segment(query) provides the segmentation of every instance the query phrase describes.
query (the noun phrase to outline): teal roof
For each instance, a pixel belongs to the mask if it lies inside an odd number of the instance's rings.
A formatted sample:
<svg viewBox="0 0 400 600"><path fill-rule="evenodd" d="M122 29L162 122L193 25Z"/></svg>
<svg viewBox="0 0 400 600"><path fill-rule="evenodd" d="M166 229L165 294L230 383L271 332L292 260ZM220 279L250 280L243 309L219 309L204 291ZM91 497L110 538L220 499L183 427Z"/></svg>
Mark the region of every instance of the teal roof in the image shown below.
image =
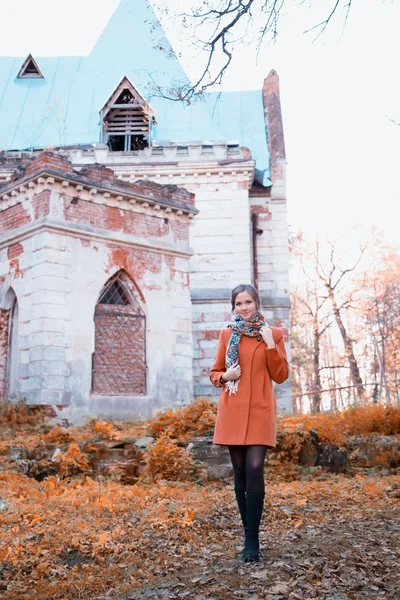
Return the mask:
<svg viewBox="0 0 400 600"><path fill-rule="evenodd" d="M250 149L255 160L260 181L269 186L269 156L265 130L262 91L211 93L204 98L189 105L155 96L155 84L166 90L178 81L187 81L187 77L174 53L147 0L122 0L90 54L85 57L34 57L44 78L16 78L26 57L0 58L0 149L11 150L91 144L101 141L100 111L125 75L142 96L149 101L157 121L153 131L153 140L185 142L190 141L235 141Z"/></svg>

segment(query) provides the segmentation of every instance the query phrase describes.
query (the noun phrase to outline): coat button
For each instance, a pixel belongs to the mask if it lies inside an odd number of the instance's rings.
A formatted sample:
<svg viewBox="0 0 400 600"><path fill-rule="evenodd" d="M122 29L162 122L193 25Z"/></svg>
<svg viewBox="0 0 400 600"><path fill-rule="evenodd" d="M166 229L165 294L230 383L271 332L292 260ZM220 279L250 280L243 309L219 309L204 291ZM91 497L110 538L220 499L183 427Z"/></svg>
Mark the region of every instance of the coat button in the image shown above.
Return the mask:
<svg viewBox="0 0 400 600"><path fill-rule="evenodd" d="M258 336L257 341L261 341L261 337L259 337Z"/></svg>

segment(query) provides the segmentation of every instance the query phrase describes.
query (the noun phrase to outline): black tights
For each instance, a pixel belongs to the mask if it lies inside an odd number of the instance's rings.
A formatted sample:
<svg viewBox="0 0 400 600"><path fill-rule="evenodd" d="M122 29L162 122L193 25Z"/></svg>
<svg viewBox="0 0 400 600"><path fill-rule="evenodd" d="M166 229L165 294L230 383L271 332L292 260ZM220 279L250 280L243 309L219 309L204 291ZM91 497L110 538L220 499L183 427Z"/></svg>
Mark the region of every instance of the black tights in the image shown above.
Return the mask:
<svg viewBox="0 0 400 600"><path fill-rule="evenodd" d="M246 490L247 493L264 493L264 463L267 450L267 446L259 445L243 446L236 445L228 447L234 471L234 483L236 488Z"/></svg>

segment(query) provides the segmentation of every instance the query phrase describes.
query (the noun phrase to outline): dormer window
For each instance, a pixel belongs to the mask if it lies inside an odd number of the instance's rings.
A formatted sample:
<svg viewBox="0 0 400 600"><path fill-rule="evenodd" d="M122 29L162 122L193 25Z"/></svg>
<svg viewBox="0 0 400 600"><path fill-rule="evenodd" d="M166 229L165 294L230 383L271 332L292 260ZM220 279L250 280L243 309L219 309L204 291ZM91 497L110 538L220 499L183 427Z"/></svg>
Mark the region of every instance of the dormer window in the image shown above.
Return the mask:
<svg viewBox="0 0 400 600"><path fill-rule="evenodd" d="M21 79L24 78L44 78L42 73L39 68L34 58L29 54L21 67L17 77Z"/></svg>
<svg viewBox="0 0 400 600"><path fill-rule="evenodd" d="M101 112L103 132L103 140L109 147L111 151L122 151L126 152L137 151L149 146L150 142L150 134L153 117L151 109L142 97L135 89L129 80L125 77L105 105Z"/></svg>

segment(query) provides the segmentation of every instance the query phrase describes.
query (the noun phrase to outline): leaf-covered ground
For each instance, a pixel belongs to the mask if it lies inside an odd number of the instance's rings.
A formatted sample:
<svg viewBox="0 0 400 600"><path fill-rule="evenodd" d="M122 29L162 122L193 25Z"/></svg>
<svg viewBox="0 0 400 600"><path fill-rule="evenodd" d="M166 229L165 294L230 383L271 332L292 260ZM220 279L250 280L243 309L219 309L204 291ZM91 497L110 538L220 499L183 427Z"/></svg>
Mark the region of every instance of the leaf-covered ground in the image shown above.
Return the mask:
<svg viewBox="0 0 400 600"><path fill-rule="evenodd" d="M281 422L281 452L266 467L267 490L265 512L261 533L262 559L259 564L244 565L239 562L242 534L231 483L206 483L193 467L189 454L175 445L173 439L203 434L213 427L215 408L204 400L177 411L170 411L146 424L114 424L91 422L80 428L53 428L30 408L6 405L0 416L0 597L6 600L106 600L179 599L252 600L311 599L340 600L375 599L400 600L400 467L393 466L380 472L361 467L346 475L331 475L319 467L303 468L296 461L309 428L317 429L320 438L328 442L339 438L344 445L348 435L374 433L393 435L400 432L400 410L379 406L360 408L339 414L287 418ZM123 485L117 470L106 477L87 468L87 457L81 451L88 440L118 440L150 434L158 439L149 449L146 469L133 485ZM41 456L49 445L57 450L50 462L54 473L41 481L28 477L23 469ZM194 476L197 483L165 481L166 477L183 480Z"/></svg>
<svg viewBox="0 0 400 600"><path fill-rule="evenodd" d="M322 473L312 479L306 472L303 481L267 481L266 507L261 536L263 561L256 565L242 565L238 559L241 543L241 532L230 485L210 484L203 486L163 482L125 486L117 482L95 481L87 477L60 480L55 477L39 482L17 473L5 470L0 476L0 596L5 599L70 599L129 598L133 600L159 598L267 600L319 598L333 600L380 598L398 600L400 596L400 476L339 476Z"/></svg>

